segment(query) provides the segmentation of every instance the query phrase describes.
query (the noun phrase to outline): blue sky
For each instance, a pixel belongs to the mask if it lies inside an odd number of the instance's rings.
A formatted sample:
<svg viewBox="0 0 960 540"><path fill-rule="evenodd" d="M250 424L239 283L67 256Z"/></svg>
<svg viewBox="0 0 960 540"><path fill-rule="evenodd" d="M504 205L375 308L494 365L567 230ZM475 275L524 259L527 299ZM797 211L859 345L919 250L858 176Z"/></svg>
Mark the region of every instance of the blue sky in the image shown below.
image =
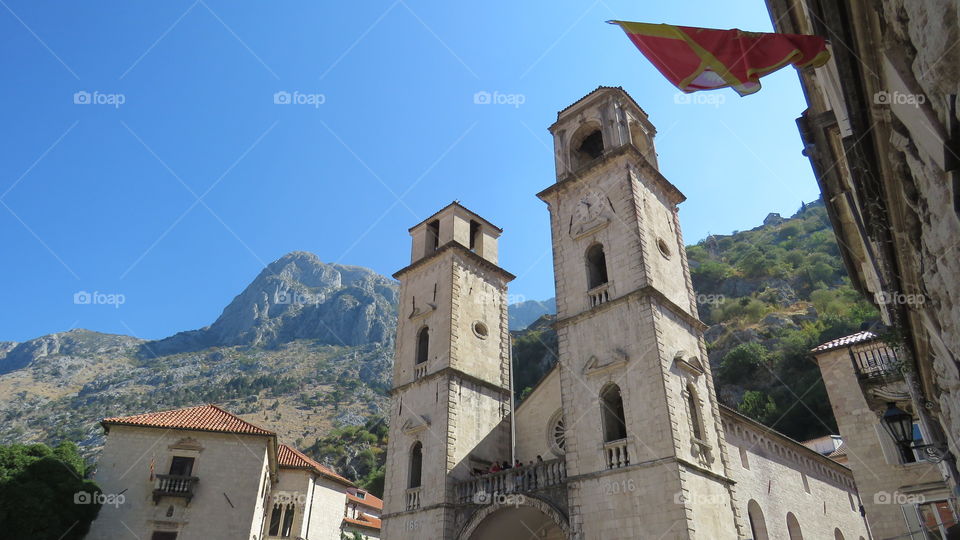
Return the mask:
<svg viewBox="0 0 960 540"><path fill-rule="evenodd" d="M154 338L206 325L270 262L292 250L315 251L323 261L362 265L388 275L409 262L408 228L455 198L505 229L500 248L501 265L518 276L510 289L515 298L544 299L553 295L547 210L534 195L555 180L548 128L559 110L600 85L622 85L646 110L659 131L656 141L662 173L688 196L680 211L686 242L756 226L770 212L790 213L819 194L794 123L805 106L795 70L788 68L765 78L761 92L742 99L729 89L711 93L707 103L676 103L677 90L661 77L608 18L769 32L771 24L763 2L632 2L628 1L439 3L414 0L335 3L203 1L57 3L7 0L0 1L0 74L0 221L4 304L0 340L23 340L75 327ZM472 96L480 91L522 95L522 105L477 105ZM76 304L74 294L97 291L103 304ZM275 92L288 92L301 104L274 104ZM119 306L106 295L124 295Z"/></svg>

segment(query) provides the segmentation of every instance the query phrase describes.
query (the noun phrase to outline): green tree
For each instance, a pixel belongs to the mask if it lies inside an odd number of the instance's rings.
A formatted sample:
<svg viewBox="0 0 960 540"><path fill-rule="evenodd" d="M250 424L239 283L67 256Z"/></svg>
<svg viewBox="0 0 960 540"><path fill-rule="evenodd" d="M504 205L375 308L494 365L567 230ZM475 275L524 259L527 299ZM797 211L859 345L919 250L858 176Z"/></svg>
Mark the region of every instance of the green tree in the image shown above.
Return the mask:
<svg viewBox="0 0 960 540"><path fill-rule="evenodd" d="M777 406L773 398L760 391L749 390L744 393L743 398L738 407L739 412L764 424L769 425L777 420L778 416L778 411Z"/></svg>
<svg viewBox="0 0 960 540"><path fill-rule="evenodd" d="M92 522L99 512L101 505L98 501L101 491L94 482L85 479L86 467L73 442L64 442L53 449L43 444L0 446L0 530L5 538L53 539L80 540L86 535Z"/></svg>
<svg viewBox="0 0 960 540"><path fill-rule="evenodd" d="M372 494L380 498L382 498L384 494L385 476L385 468L381 466L370 473L359 485Z"/></svg>
<svg viewBox="0 0 960 540"><path fill-rule="evenodd" d="M749 380L756 377L758 371L764 371L768 361L768 352L760 343L750 342L739 345L726 354L721 361L719 373L722 382L729 382Z"/></svg>

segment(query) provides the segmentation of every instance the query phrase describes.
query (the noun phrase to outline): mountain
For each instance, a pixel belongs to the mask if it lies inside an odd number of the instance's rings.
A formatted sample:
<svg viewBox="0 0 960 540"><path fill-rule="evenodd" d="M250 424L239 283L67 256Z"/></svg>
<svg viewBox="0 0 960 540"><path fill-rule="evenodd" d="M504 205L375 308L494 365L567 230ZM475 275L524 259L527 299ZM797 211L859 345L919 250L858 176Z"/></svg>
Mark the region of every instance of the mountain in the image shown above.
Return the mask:
<svg viewBox="0 0 960 540"><path fill-rule="evenodd" d="M762 225L748 231L736 231L730 235L713 235L686 249L701 320L710 325L704 336L720 401L800 441L838 431L818 368L811 360L809 350L820 343L854 332L877 321L877 312L850 286L822 200L802 205L797 213L786 220L775 213L768 216ZM556 336L549 315L522 330L514 333L514 367L517 397L521 400L557 360Z"/></svg>
<svg viewBox="0 0 960 540"><path fill-rule="evenodd" d="M200 350L212 347L226 347L238 345L270 347L298 339L313 339L327 344L353 346L369 343L390 344L393 338L398 290L395 282L366 268L322 263L315 254L304 252L292 252L267 266L248 287L229 304L214 323L202 329L178 333L166 339L143 344L139 354L150 357Z"/></svg>
<svg viewBox="0 0 960 540"><path fill-rule="evenodd" d="M249 421L275 430L283 441L305 447L340 426L363 426L369 418L383 414L388 402L398 295L398 283L366 268L322 263L316 255L293 251L267 266L224 310L212 325L154 341L82 330L51 334L21 343L0 342L0 395L13 397L0 402L0 443L77 441L86 456L95 456L103 442L102 418L216 402Z"/></svg>
<svg viewBox="0 0 960 540"><path fill-rule="evenodd" d="M543 301L529 300L511 304L509 305L509 321L508 326L511 331L523 330L543 315L556 313L556 298L552 298Z"/></svg>

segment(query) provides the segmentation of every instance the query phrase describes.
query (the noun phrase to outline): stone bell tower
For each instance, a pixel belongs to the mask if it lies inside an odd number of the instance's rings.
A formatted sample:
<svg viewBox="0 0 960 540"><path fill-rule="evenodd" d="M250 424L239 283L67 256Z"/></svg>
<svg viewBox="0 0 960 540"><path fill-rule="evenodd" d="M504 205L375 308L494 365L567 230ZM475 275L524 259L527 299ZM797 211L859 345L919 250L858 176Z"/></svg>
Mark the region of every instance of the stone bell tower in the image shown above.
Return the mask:
<svg viewBox="0 0 960 540"><path fill-rule="evenodd" d="M685 196L659 173L653 141L655 129L637 103L621 88L601 87L560 112L550 131L554 136L557 182L537 195L549 206L555 271L561 395L565 427L570 525L577 538L738 538L738 528L723 442L723 434L702 334L705 326L698 318L677 212Z"/></svg>
<svg viewBox="0 0 960 540"><path fill-rule="evenodd" d="M488 467L492 461L510 457L510 426L509 341L506 289L513 276L498 266L497 240L502 230L455 201L410 230L412 241L411 264L393 275L401 282L384 499L383 538L454 538L457 528L455 482L469 478L472 468Z"/></svg>

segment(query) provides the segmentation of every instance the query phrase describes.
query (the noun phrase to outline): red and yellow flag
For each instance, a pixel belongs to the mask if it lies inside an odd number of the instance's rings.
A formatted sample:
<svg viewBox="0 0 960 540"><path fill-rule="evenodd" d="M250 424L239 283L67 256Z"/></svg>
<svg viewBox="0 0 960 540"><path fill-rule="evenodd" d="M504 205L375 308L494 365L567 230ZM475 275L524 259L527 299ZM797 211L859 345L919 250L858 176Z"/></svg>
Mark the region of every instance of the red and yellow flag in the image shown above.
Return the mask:
<svg viewBox="0 0 960 540"><path fill-rule="evenodd" d="M620 21L608 21L620 26L635 45L667 79L684 92L731 87L742 96L754 93L760 89L759 78L791 63L798 68L823 66L829 58L825 40L818 36L808 35L746 32L737 29L725 30Z"/></svg>

